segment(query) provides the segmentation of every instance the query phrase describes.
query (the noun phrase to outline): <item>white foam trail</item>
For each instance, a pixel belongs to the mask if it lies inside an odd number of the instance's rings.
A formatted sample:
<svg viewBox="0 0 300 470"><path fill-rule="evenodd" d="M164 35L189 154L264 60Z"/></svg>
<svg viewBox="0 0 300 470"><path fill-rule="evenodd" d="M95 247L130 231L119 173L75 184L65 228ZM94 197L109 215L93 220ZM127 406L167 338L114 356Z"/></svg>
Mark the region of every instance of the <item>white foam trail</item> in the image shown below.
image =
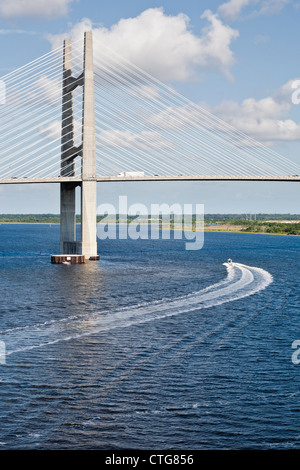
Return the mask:
<svg viewBox="0 0 300 470"><path fill-rule="evenodd" d="M180 314L211 307L243 298L254 294L266 288L273 280L272 275L261 268L251 267L237 263L224 263L227 269L227 277L223 280L206 288L193 293L172 299L165 299L118 309L113 312L96 312L88 315L75 316L71 316L57 321L53 320L40 324L12 329L1 332L0 339L6 343L7 355L81 337L103 332L117 328L123 328Z"/></svg>

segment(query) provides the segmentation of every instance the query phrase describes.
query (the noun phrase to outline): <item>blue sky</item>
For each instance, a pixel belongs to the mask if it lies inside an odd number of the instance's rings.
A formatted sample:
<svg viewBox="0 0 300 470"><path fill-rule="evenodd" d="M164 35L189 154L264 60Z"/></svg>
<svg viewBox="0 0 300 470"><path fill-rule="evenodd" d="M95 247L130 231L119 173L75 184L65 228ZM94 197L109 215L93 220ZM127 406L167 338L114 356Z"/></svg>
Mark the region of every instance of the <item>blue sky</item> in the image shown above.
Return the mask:
<svg viewBox="0 0 300 470"><path fill-rule="evenodd" d="M292 0L226 0L222 1L168 0L155 1L145 0L112 0L108 1L78 0L0 0L0 40L1 54L0 75L4 75L49 51L64 37L78 38L86 25L92 26L96 34L107 37L117 48L121 43L124 51L128 51L131 60L146 67L150 73L167 82L192 101L203 104L223 119L292 160L300 163L300 105L293 105L291 98L293 81L300 78L299 53L300 34L299 30L300 2ZM98 202L117 203L118 195L128 195L129 203L140 202L148 204L160 202L204 203L206 212L278 212L299 212L299 188L297 183L181 183L124 183L99 185ZM24 186L0 186L0 213L24 213L59 212L59 189L56 185ZM139 48L148 39L149 51L146 60ZM172 62L175 43L181 47L182 53ZM156 36L163 37L164 50L160 49ZM169 73L166 72L166 56L170 61ZM189 70L183 77L180 73L185 67Z"/></svg>

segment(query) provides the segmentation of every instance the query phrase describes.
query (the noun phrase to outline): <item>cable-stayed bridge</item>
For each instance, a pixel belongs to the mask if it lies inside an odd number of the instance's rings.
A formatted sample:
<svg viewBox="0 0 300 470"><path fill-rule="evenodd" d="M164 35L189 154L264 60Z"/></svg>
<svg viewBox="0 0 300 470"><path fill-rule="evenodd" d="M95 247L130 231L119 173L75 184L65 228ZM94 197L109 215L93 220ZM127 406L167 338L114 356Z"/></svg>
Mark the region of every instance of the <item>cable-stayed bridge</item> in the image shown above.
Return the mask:
<svg viewBox="0 0 300 470"><path fill-rule="evenodd" d="M0 184L61 183L61 254L82 254L88 259L97 259L96 226L96 182L123 181L220 181L300 181L300 165L291 161L239 131L201 107L188 100L166 85L96 41L90 32L85 34L84 49L80 40L72 44L70 40L65 40L62 46L24 66L2 77L0 92ZM76 186L81 186L81 241L75 241L75 190Z"/></svg>

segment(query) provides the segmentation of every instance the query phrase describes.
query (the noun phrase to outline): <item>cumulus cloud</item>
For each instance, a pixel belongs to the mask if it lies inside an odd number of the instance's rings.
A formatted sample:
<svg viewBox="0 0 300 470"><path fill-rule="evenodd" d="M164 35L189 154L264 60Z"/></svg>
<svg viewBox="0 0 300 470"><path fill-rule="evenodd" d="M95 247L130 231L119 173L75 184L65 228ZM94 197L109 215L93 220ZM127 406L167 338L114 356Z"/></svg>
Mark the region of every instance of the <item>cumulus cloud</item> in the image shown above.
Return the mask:
<svg viewBox="0 0 300 470"><path fill-rule="evenodd" d="M51 18L59 16L62 16L66 14L69 6L74 0L6 0L0 0L0 17L7 19L15 18L19 17L36 18Z"/></svg>
<svg viewBox="0 0 300 470"><path fill-rule="evenodd" d="M61 137L61 121L56 120L46 125L41 125L38 127L38 131L41 136L51 141L59 140Z"/></svg>
<svg viewBox="0 0 300 470"><path fill-rule="evenodd" d="M192 104L188 104L181 106L176 107L172 106L169 106L157 113L149 116L148 120L150 124L162 129L167 130L180 130L189 128L193 127L198 124L205 125L203 115L200 109L196 105Z"/></svg>
<svg viewBox="0 0 300 470"><path fill-rule="evenodd" d="M213 107L205 103L201 103L201 107L193 104L188 104L181 106L170 106L163 110L149 117L149 123L153 126L158 129L177 131L184 130L191 132L199 125L213 132L225 132L224 137L226 140L226 125L228 124L246 135L244 140L239 134L236 134L236 146L255 145L247 140L246 136L249 136L258 141L271 145L278 141L289 141L300 140L300 123L297 123L289 117L293 106L292 96L295 91L295 83L300 83L296 79L289 81L273 93L273 95L257 100L250 98L245 99L241 104L235 101L225 101L218 105ZM212 114L212 119L208 118L207 111ZM218 121L219 117L222 121Z"/></svg>
<svg viewBox="0 0 300 470"><path fill-rule="evenodd" d="M291 141L300 139L300 124L288 117L293 105L292 100L292 95L295 90L293 87L294 80L290 80L285 84L271 96L258 100L251 98L246 99L240 104L233 101L226 101L217 106L213 107L205 106L208 110L239 130L252 137L258 140L271 144L277 141Z"/></svg>
<svg viewBox="0 0 300 470"><path fill-rule="evenodd" d="M271 15L280 13L285 6L290 3L290 0L264 0L261 4L260 8L254 12L255 14L260 15Z"/></svg>
<svg viewBox="0 0 300 470"><path fill-rule="evenodd" d="M172 148L173 144L162 136L159 132L153 131L143 131L139 133L133 133L127 130L121 130L114 129L110 130L104 130L97 135L97 144L103 147L114 147L129 148L137 150L149 151L153 151L160 150L164 148Z"/></svg>
<svg viewBox="0 0 300 470"><path fill-rule="evenodd" d="M137 96L143 99L150 100L156 100L160 98L160 90L156 87L152 85L142 84L131 87L132 88L132 92Z"/></svg>
<svg viewBox="0 0 300 470"><path fill-rule="evenodd" d="M234 21L239 15L242 9L252 3L253 3L253 0L232 0L220 5L218 9L218 12L228 20Z"/></svg>
<svg viewBox="0 0 300 470"><path fill-rule="evenodd" d="M34 87L35 91L35 95L37 96L39 100L43 101L48 104L53 105L59 103L61 99L62 89L62 83L60 78L50 78L46 75L41 75L35 82Z"/></svg>
<svg viewBox="0 0 300 470"><path fill-rule="evenodd" d="M6 92L6 103L10 106L16 106L20 107L25 106L25 107L34 106L35 103L39 103L40 105L60 106L62 90L62 83L60 78L51 78L46 75L42 74L31 83L27 82L24 86L7 87Z"/></svg>
<svg viewBox="0 0 300 470"><path fill-rule="evenodd" d="M82 40L84 31L93 30L94 35L95 53L97 58L97 48L108 47L147 72L164 81L183 81L195 79L197 70L213 70L221 73L232 79L230 71L235 61L231 47L232 41L238 37L238 31L223 23L218 17L209 10L204 12L202 19L207 22L199 36L191 31L189 17L181 13L174 16L166 15L162 8L150 8L133 18L122 19L117 23L109 28L101 27L94 27L90 19L84 19L75 25L68 34L48 36L54 48L60 46L63 39L68 35L73 41Z"/></svg>
<svg viewBox="0 0 300 470"><path fill-rule="evenodd" d="M17 35L15 34L22 35L35 35L40 34L36 31L25 30L19 29L0 29L0 35L12 35L10 34Z"/></svg>
<svg viewBox="0 0 300 470"><path fill-rule="evenodd" d="M229 21L234 21L239 17L241 12L245 7L250 6L256 6L256 10L255 8L249 16L252 17L263 15L272 15L280 13L285 6L292 2L289 0L229 0L218 7L218 13Z"/></svg>
<svg viewBox="0 0 300 470"><path fill-rule="evenodd" d="M62 123L58 120L51 121L52 122L38 126L38 132L40 136L50 141L60 141L61 137L61 131ZM79 146L81 142L82 122L76 119L75 119L73 123L74 128L74 145Z"/></svg>

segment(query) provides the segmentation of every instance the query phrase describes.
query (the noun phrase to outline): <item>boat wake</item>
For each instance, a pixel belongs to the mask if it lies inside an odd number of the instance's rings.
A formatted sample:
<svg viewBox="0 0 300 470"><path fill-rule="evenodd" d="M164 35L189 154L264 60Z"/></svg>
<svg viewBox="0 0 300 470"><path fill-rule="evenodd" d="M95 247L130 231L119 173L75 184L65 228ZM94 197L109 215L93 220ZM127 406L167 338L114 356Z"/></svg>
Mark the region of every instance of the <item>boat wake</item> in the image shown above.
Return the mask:
<svg viewBox="0 0 300 470"><path fill-rule="evenodd" d="M1 331L0 339L5 342L7 355L49 345L111 330L115 328L124 328L197 310L214 307L225 303L235 301L257 293L267 287L273 280L272 275L263 269L230 262L225 264L227 271L227 276L224 280L200 290L174 299L170 298L118 309L113 311L97 312L88 315L84 314L66 317L60 320L51 320L43 323Z"/></svg>

